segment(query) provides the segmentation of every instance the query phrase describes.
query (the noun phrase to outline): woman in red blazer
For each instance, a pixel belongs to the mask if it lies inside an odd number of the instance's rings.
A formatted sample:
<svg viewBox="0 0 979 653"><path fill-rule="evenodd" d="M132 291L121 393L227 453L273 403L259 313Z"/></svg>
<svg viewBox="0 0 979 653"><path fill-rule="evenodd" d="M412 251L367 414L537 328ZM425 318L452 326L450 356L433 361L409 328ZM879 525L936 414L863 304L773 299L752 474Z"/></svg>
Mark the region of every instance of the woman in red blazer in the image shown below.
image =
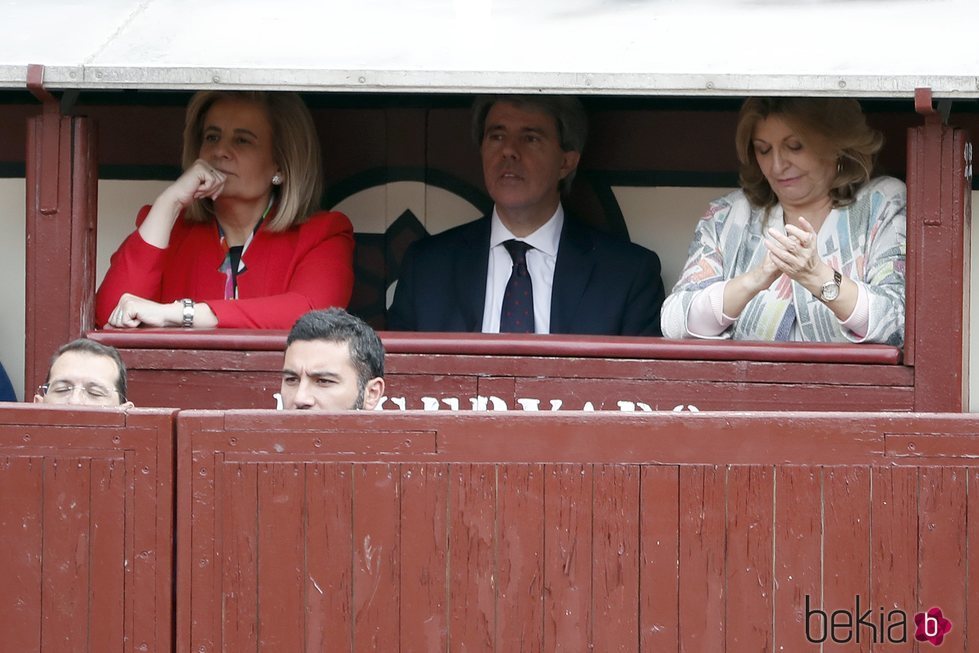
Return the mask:
<svg viewBox="0 0 979 653"><path fill-rule="evenodd" d="M319 146L312 118L299 96L288 93L206 91L195 95L188 106L184 135L183 163L185 172L137 217L137 228L116 251L96 297L96 323L115 327L164 326L287 329L307 310L348 305L353 285L353 236L350 222L342 213L318 211L322 180Z"/></svg>

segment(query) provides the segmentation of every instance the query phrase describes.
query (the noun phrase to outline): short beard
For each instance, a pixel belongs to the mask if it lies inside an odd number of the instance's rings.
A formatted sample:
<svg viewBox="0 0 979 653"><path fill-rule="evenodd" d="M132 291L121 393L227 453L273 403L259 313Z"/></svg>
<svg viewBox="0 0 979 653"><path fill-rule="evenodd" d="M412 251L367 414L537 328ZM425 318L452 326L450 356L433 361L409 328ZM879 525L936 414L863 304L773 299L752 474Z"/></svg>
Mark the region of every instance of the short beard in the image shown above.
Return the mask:
<svg viewBox="0 0 979 653"><path fill-rule="evenodd" d="M365 397L366 384L360 384L359 386L358 395L351 410L363 410Z"/></svg>

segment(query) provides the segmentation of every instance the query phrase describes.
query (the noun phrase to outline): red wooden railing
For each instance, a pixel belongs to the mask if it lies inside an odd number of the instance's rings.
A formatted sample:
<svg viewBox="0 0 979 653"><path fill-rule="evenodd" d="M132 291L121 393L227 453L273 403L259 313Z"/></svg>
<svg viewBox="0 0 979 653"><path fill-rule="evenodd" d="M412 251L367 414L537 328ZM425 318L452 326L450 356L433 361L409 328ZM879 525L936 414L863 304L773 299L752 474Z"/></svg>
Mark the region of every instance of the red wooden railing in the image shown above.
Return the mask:
<svg viewBox="0 0 979 653"><path fill-rule="evenodd" d="M979 419L967 415L802 413L508 414L383 413L335 415L246 411L181 412L153 411L74 411L19 406L0 410L0 575L7 583L0 606L3 651L203 651L396 650L807 651L824 637L823 650L911 650L915 613L938 606L954 626L940 650L971 652L979 613L977 552L979 547ZM173 425L179 440L174 482ZM174 545L177 585L172 589Z"/></svg>
<svg viewBox="0 0 979 653"><path fill-rule="evenodd" d="M111 651L168 653L172 648L173 502L174 411L83 411L3 405L0 409L0 578L5 586L0 594L0 650L20 653L39 652L103 653Z"/></svg>
<svg viewBox="0 0 979 653"><path fill-rule="evenodd" d="M514 651L819 651L809 640L861 637L861 646L845 645L839 650L884 650L900 636L913 642L915 612L937 606L954 625L941 650L968 651L979 610L973 587L979 578L973 552L979 549L979 442L975 417L817 414L575 415L381 414L326 417L296 414L191 412L179 415L177 651L418 650ZM854 612L857 601L888 628L852 627L826 631L817 610Z"/></svg>
<svg viewBox="0 0 979 653"><path fill-rule="evenodd" d="M589 401L596 410L618 410L620 401L645 404L655 409L670 409L678 405L694 405L706 410L913 410L915 369L902 365L900 349L881 345L675 341L658 338L611 338L556 336L504 336L484 334L414 334L382 332L386 350L387 396L402 399L408 409L422 409L424 396L438 400L443 410L453 398L465 409L476 396L497 397L509 408L519 408L517 399L535 399L544 410L559 400L563 409L582 409ZM130 397L140 406L175 405L184 408L271 408L280 383L285 332L216 331L203 333L174 329L143 329L136 331L95 331L88 336L120 348L130 370ZM391 400L384 407L397 408Z"/></svg>

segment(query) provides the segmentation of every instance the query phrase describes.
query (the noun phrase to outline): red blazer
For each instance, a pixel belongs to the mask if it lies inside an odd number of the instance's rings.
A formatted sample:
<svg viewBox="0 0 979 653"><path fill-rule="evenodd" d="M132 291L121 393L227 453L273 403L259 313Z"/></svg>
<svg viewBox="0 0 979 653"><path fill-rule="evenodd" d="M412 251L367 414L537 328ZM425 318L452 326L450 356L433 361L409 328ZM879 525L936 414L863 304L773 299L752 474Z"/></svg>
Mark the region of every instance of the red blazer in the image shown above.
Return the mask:
<svg viewBox="0 0 979 653"><path fill-rule="evenodd" d="M346 216L338 212L318 212L302 225L283 232L268 232L263 225L255 235L243 257L247 270L238 276L238 300L223 300L227 275L218 270L225 257L215 223L190 223L180 218L175 222L167 249L159 249L145 242L137 230L129 236L112 256L110 266L96 296L96 322L104 326L124 291L159 303L169 303L186 297L208 304L218 318L219 328L289 329L298 317L310 310L334 306L346 307L351 297L353 284L353 229ZM140 225L150 209L147 205L141 210L136 223Z"/></svg>

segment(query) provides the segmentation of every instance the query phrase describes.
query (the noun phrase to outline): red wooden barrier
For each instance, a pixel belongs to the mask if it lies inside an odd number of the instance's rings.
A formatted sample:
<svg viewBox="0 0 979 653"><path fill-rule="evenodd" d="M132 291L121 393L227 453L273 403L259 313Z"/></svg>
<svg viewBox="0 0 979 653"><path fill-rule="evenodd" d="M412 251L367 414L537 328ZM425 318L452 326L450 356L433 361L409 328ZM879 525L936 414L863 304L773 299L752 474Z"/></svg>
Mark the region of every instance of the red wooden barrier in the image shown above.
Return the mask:
<svg viewBox="0 0 979 653"><path fill-rule="evenodd" d="M908 188L906 352L906 363L916 367L915 411L956 412L968 409L969 377L969 317L970 313L972 146L966 131L943 124L939 114L931 112L931 95L929 89L919 89L915 99L920 111L926 113L924 125L908 130Z"/></svg>
<svg viewBox="0 0 979 653"><path fill-rule="evenodd" d="M27 187L26 208L26 230L27 240L26 261L25 394L29 397L33 389L44 381L51 355L61 344L74 339L94 326L94 301L98 174L97 167L96 129L93 122L83 117L60 115L59 102L40 88L43 77L43 67L32 67L34 91L44 99L44 114L28 119L26 161Z"/></svg>
<svg viewBox="0 0 979 653"><path fill-rule="evenodd" d="M181 412L178 449L177 651L579 651L816 651L814 640L826 639L823 650L889 650L894 640L914 641L914 613L937 606L954 625L941 650L967 652L979 611L974 588L979 572L973 553L979 544L979 420L970 416L746 413L736 414L376 414L332 416L243 412Z"/></svg>
<svg viewBox="0 0 979 653"><path fill-rule="evenodd" d="M477 395L498 397L510 408L519 408L517 399L534 399L547 411L556 399L564 409L582 409L588 401L597 410L619 410L618 401L643 402L656 410L691 404L706 410L798 410L909 411L915 403L914 368L901 365L901 350L889 346L711 341L673 341L660 338L620 338L470 334L381 333L386 347L387 396L403 398L408 409L424 407L422 397L457 399L464 410ZM177 406L183 408L273 408L272 394L279 390L285 333L223 330L202 333L171 329L141 329L137 331L95 331L88 336L119 348L130 371L130 396L139 406Z"/></svg>
<svg viewBox="0 0 979 653"><path fill-rule="evenodd" d="M20 653L37 652L152 652L165 653L172 650L173 498L173 411L77 411L29 406L0 407L0 577L5 585L0 597L0 650Z"/></svg>

